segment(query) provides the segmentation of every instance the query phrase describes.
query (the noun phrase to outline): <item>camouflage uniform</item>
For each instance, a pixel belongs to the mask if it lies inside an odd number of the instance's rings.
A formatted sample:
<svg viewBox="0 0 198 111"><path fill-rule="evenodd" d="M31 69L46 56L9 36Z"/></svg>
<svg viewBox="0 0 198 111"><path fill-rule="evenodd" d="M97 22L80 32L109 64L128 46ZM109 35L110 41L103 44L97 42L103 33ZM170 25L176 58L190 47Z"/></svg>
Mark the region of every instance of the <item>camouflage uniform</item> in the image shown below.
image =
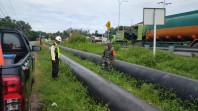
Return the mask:
<svg viewBox="0 0 198 111"><path fill-rule="evenodd" d="M105 70L110 70L112 67L113 63L115 59L114 55L113 57L113 52L112 51L114 50L112 46L109 50L108 46L107 46L104 51L103 53L102 60L102 70L107 69Z"/></svg>

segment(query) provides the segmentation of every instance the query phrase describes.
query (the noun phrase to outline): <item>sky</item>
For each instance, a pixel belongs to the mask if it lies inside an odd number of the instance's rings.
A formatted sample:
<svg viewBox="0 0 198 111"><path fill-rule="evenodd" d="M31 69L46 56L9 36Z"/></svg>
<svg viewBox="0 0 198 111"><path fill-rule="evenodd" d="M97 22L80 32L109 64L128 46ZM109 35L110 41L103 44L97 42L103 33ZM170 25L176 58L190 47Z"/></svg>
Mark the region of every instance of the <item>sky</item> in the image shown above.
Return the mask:
<svg viewBox="0 0 198 111"><path fill-rule="evenodd" d="M109 20L111 23L111 27L118 27L119 9L119 4L118 0L0 0L0 17L9 16L13 19L18 20L22 20L29 23L32 27L33 30L38 31L43 31L48 33L52 33L65 30L71 27L77 29L90 30L91 33L95 32L96 29L100 33L104 33L107 29L105 25ZM120 0L121 4L120 5L120 25L129 26L136 24L143 21L143 8L163 8L163 4L157 4L160 2L164 2L164 0ZM166 10L166 16L195 10L198 10L198 0L166 0L166 3L172 3L165 6Z"/></svg>

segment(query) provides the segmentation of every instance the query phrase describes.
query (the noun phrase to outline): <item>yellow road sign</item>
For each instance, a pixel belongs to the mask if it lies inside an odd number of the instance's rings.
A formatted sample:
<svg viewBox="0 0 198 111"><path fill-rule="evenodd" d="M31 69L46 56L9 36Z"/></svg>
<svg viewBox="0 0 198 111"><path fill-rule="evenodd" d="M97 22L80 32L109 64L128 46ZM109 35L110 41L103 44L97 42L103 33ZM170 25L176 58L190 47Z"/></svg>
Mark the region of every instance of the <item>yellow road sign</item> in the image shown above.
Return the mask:
<svg viewBox="0 0 198 111"><path fill-rule="evenodd" d="M108 21L106 25L107 28L110 29L111 25L110 21Z"/></svg>
<svg viewBox="0 0 198 111"><path fill-rule="evenodd" d="M52 34L49 34L49 38L51 35Z"/></svg>

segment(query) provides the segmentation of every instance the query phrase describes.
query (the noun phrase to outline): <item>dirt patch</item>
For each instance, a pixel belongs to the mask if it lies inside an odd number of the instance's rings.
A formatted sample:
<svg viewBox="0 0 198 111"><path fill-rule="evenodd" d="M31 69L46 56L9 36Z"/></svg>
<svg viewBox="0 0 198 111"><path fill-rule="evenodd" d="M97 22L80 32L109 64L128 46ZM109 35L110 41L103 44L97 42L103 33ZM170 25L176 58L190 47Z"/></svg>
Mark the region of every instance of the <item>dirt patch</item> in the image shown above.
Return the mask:
<svg viewBox="0 0 198 111"><path fill-rule="evenodd" d="M40 99L42 95L38 93L32 93L31 98L31 110L34 111L41 111L43 108L44 105L41 101L40 103Z"/></svg>
<svg viewBox="0 0 198 111"><path fill-rule="evenodd" d="M37 87L40 85L41 81L38 76L39 76L40 72L38 69L39 68L35 68L34 82L32 90L31 99L31 110L34 111L41 111L44 105L40 100L40 99L42 95L43 94L38 93L37 91ZM38 53L36 52L34 52L35 60L35 66L37 64L38 60Z"/></svg>

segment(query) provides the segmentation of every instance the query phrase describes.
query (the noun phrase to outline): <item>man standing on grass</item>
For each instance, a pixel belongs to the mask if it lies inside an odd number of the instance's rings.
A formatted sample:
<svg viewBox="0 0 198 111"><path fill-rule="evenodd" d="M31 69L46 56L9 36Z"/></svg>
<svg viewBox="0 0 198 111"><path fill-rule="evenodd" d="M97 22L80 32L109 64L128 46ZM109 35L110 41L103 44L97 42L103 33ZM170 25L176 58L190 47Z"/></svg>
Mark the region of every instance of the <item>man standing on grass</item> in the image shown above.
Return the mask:
<svg viewBox="0 0 198 111"><path fill-rule="evenodd" d="M105 49L103 53L102 60L102 70L107 69L109 72L111 70L113 63L114 65L115 55L116 57L115 51L112 46L111 43L108 43L106 48Z"/></svg>
<svg viewBox="0 0 198 111"><path fill-rule="evenodd" d="M56 43L52 44L51 48L51 52L52 64L52 78L54 79L58 77L59 65L60 52L59 45L57 45L61 42L61 38L62 37L58 36L55 38L55 42Z"/></svg>

